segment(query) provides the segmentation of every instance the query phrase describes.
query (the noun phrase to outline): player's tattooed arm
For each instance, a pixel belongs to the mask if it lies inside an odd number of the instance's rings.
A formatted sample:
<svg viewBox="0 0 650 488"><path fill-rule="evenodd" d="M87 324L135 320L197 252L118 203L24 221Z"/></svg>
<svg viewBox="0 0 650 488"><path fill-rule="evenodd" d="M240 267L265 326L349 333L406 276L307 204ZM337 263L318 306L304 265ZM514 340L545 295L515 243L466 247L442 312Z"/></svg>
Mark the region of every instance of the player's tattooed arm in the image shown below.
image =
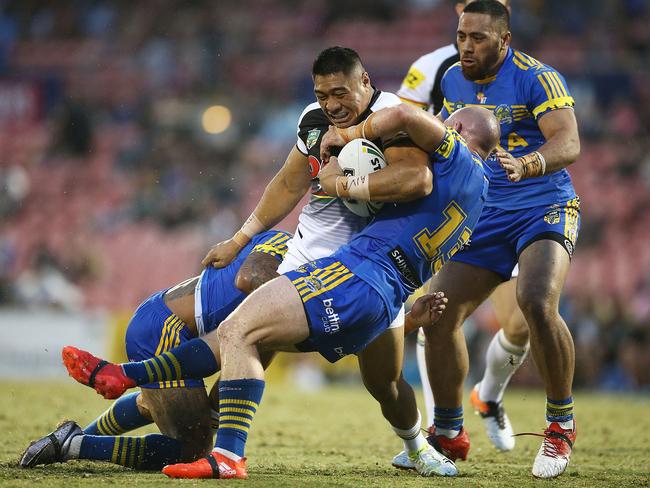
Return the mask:
<svg viewBox="0 0 650 488"><path fill-rule="evenodd" d="M252 252L245 260L235 278L235 286L241 291L248 294L255 290L268 281L278 276L277 269L279 265L279 261L270 254L259 252Z"/></svg>
<svg viewBox="0 0 650 488"><path fill-rule="evenodd" d="M533 152L517 158L504 151L497 151L495 155L506 173L510 181L516 182L522 179L542 176L562 169L575 162L580 152L580 145L576 118L573 109L568 108L550 111L538 120L538 125L546 140L545 144Z"/></svg>

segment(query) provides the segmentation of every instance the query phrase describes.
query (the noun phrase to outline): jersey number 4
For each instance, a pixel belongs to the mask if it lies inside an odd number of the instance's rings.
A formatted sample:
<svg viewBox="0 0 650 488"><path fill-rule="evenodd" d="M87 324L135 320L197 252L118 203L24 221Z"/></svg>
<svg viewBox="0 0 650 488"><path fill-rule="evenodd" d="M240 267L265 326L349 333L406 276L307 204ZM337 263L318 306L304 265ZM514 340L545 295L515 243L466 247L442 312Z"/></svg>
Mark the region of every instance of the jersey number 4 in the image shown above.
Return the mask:
<svg viewBox="0 0 650 488"><path fill-rule="evenodd" d="M467 218L467 214L454 200L443 210L444 220L435 230L431 231L426 227L413 237L419 249L432 263L433 272L437 273L445 262L449 259L469 241L471 234L471 230L466 226L463 228L453 245L449 248L452 238L462 226Z"/></svg>

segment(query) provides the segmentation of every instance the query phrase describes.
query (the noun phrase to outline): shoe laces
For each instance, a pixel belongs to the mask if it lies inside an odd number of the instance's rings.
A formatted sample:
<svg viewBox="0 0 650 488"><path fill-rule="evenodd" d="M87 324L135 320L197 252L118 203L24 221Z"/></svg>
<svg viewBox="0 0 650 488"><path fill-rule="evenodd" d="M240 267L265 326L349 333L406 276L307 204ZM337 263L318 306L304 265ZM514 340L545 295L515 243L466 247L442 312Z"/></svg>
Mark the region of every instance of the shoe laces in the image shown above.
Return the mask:
<svg viewBox="0 0 650 488"><path fill-rule="evenodd" d="M563 443L565 443L571 450L573 446L573 442L564 434L547 428L543 434L527 432L515 434L512 436L523 436L528 435L541 437L545 438L542 444L542 452L544 456L553 458L566 457L567 453Z"/></svg>

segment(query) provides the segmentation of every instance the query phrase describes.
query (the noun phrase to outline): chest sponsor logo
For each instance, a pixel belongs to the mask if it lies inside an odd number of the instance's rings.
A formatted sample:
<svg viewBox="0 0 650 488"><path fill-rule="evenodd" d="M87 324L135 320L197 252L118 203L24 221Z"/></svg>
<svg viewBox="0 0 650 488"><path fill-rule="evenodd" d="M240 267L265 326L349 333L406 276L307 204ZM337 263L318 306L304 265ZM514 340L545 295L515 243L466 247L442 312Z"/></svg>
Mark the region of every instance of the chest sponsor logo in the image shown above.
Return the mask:
<svg viewBox="0 0 650 488"><path fill-rule="evenodd" d="M408 285L414 288L418 288L422 285L417 277L415 272L408 261L401 247L398 246L388 253L389 257Z"/></svg>
<svg viewBox="0 0 650 488"><path fill-rule="evenodd" d="M497 106L494 110L494 114L498 121L502 124L510 124L513 122L512 111L510 105L502 104Z"/></svg>
<svg viewBox="0 0 650 488"><path fill-rule="evenodd" d="M306 145L308 149L310 149L315 145L319 138L321 131L320 129L313 129L308 132L306 141Z"/></svg>

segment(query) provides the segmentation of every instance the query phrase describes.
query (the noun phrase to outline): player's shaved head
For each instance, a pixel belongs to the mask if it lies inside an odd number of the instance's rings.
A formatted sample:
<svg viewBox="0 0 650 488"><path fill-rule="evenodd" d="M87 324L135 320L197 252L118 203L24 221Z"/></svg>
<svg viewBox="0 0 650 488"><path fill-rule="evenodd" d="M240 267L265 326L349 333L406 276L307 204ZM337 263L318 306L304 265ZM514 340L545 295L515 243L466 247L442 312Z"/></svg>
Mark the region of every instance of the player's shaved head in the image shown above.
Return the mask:
<svg viewBox="0 0 650 488"><path fill-rule="evenodd" d="M494 150L499 142L500 136L500 127L498 122L492 111L482 107L474 106L470 106L459 109L449 116L445 121L445 125L453 128L461 134L471 149L478 152L484 159Z"/></svg>
<svg viewBox="0 0 650 488"><path fill-rule="evenodd" d="M346 77L356 71L360 73L365 71L358 53L352 49L339 46L334 46L324 50L318 55L313 64L312 71L312 76L323 76L338 73L343 73Z"/></svg>

